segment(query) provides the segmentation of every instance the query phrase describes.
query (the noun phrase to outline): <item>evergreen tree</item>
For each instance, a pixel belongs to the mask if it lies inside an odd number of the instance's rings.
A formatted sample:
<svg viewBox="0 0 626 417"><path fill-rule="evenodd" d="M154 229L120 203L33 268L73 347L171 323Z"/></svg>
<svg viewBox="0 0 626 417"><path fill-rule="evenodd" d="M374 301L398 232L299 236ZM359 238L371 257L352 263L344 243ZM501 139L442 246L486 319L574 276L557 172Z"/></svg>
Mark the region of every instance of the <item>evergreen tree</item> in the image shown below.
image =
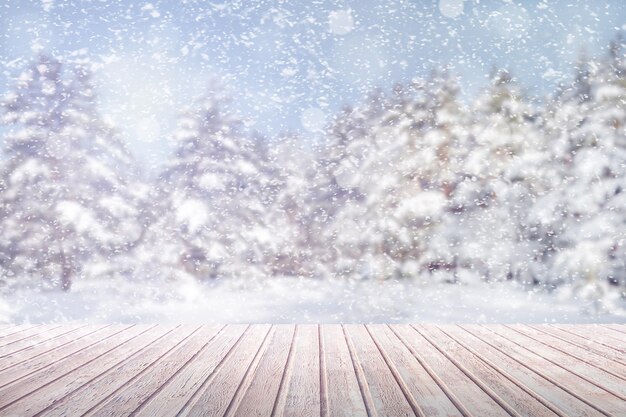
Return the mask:
<svg viewBox="0 0 626 417"><path fill-rule="evenodd" d="M94 93L90 81L90 72L86 66L77 64L65 69L58 60L41 54L34 63L19 76L14 91L8 94L3 101L3 121L13 127L5 138L5 154L7 158L2 171L2 187L0 191L0 206L2 213L0 220L2 262L9 274L14 277L9 284L38 285L42 282L69 290L74 279L82 273L85 265L95 266L100 258L110 261L111 257L130 249L142 234L141 223L136 222L137 214L127 187L128 181L125 176L132 170L132 159L112 129L102 121L96 110ZM97 268L91 272L90 276L111 272Z"/></svg>
<svg viewBox="0 0 626 417"><path fill-rule="evenodd" d="M626 70L623 41L619 38L612 43L607 58L598 62L590 61L580 65L572 87L566 90L555 100L551 136L559 138L556 153L561 165L561 181L546 196L540 207L544 215L549 210L556 214L552 216L543 215L542 219L555 232L554 257L548 276L553 284L573 283L591 290L594 298L602 298L597 292L606 292L606 283L624 284L625 279L624 266L626 262L623 248L626 213L623 189L626 182L626 105Z"/></svg>
<svg viewBox="0 0 626 417"><path fill-rule="evenodd" d="M536 169L544 158L545 142L539 128L537 114L525 97L518 84L508 71L501 70L492 72L489 88L479 97L474 106L471 130L475 143L465 162L465 171L469 177L464 181L461 193L465 194L464 235L460 247L461 262L483 278L494 280L508 279L529 280L531 273L528 268L536 249L529 236L531 232L527 217L536 195L539 184L536 177Z"/></svg>
<svg viewBox="0 0 626 417"><path fill-rule="evenodd" d="M267 224L273 237L268 249L268 258L269 274L276 276L310 276L314 274L315 263L313 256L313 244L316 240L310 228L312 215L310 200L312 187L313 161L311 154L311 149L307 149L305 140L291 132L279 137L276 141L270 142L268 148L269 166L273 167L271 171L273 200L267 218Z"/></svg>
<svg viewBox="0 0 626 417"><path fill-rule="evenodd" d="M180 120L178 129L174 136L176 144L175 152L159 181L166 200L165 209L156 227L165 231L164 239L175 247L168 261L170 265L200 279L224 277L262 276L266 256L263 252L272 237L264 221L267 209L271 203L270 179L265 168L266 149L254 138L244 133L242 122L227 113L226 108L228 100L220 88L213 85L197 105L188 110Z"/></svg>

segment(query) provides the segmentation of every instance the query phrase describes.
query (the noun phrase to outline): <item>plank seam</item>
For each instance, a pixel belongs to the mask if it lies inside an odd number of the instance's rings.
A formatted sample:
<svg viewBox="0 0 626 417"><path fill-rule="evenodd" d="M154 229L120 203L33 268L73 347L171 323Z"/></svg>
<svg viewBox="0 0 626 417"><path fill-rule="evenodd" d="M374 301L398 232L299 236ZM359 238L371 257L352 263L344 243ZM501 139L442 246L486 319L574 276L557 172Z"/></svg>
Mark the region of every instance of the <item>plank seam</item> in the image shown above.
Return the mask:
<svg viewBox="0 0 626 417"><path fill-rule="evenodd" d="M51 366L55 363L60 361L66 359L71 356L81 352L103 341L115 336L124 331L135 326L136 325L130 325L121 329L102 339L99 339L90 344L57 359L53 362L49 363L26 374L14 380L8 382L2 385L0 385L0 389L12 384L35 373L45 369ZM56 349L54 348L21 362L16 363L8 367L1 370L3 372L11 368L26 362L50 352ZM74 341L68 341L69 344ZM109 327L108 325L103 328ZM95 332L89 334L96 333ZM60 347L64 345L58 346Z"/></svg>
<svg viewBox="0 0 626 417"><path fill-rule="evenodd" d="M48 331L50 331L58 328L62 326L57 326L48 329L44 329L32 334L22 337L22 338L11 341L2 345L0 345L0 349L4 349L5 347L10 346L10 345L24 340L38 336ZM3 341L1 340L0 340L1 343Z"/></svg>
<svg viewBox="0 0 626 417"><path fill-rule="evenodd" d="M386 352L376 339L373 334L369 326L365 324L365 328L369 335L392 374L395 380L405 397L415 415L419 417L425 417L425 414L411 393L406 383L402 378L399 372Z"/></svg>
<svg viewBox="0 0 626 417"><path fill-rule="evenodd" d="M325 349L324 338L320 323L317 325L318 331L318 338L319 344L318 348L319 354L320 383L320 417L327 417L329 413L328 407L327 378L328 378L327 373L325 353Z"/></svg>
<svg viewBox="0 0 626 417"><path fill-rule="evenodd" d="M155 325L141 332L120 344L115 346L99 355L84 363L74 368L44 384L36 388L32 391L10 402L5 405L0 407L0 411L4 409L18 401L26 397L31 395L45 387L55 382L59 379L87 365L105 355L111 351L121 346L152 329L157 326Z"/></svg>
<svg viewBox="0 0 626 417"><path fill-rule="evenodd" d="M34 417L40 416L44 413L52 408L71 395L85 388L85 387L101 378L115 367L122 365L128 362L151 346L171 333L182 326L178 325L151 341L129 356L120 360L120 361L113 364L109 367L80 386L71 391L64 396L56 400L45 408L34 415ZM127 381L128 382L135 378L134 377ZM176 346L183 342L181 341ZM117 347L123 346L121 344ZM161 357L165 355L164 353Z"/></svg>
<svg viewBox="0 0 626 417"><path fill-rule="evenodd" d="M2 342L2 339L20 333L24 331L30 330L35 328L43 326L44 325L30 325L29 327L23 328L7 334L0 336L0 342Z"/></svg>
<svg viewBox="0 0 626 417"><path fill-rule="evenodd" d="M65 336L71 333L79 330L88 326L88 323L78 327L59 334L55 336L42 340L38 343L32 344L8 353L0 355L0 360L8 356L11 356L29 349L33 348L42 344L48 343L60 337ZM71 341L66 342L70 343Z"/></svg>
<svg viewBox="0 0 626 417"><path fill-rule="evenodd" d="M598 382L575 371L553 360L548 358L541 354L533 351L518 343L502 334L491 329L484 327L488 330L495 334L529 352L538 356L560 368L575 375L591 384L624 401L626 401L626 397L602 385Z"/></svg>
<svg viewBox="0 0 626 417"><path fill-rule="evenodd" d="M39 353L31 357L25 359L20 362L17 362L4 368L0 369L0 372L2 372L27 361L34 359L58 349L71 343L79 340L92 334L105 329L113 325L105 325L105 326L95 329L92 331L83 335L78 338L72 340L68 340L68 341L60 345L51 348L45 351Z"/></svg>
<svg viewBox="0 0 626 417"><path fill-rule="evenodd" d="M291 372L293 365L293 358L295 342L299 328L297 324L294 329L285 367L281 376L281 379L274 403L272 408L271 415L272 417L276 416L278 409L279 402L282 402L282 398L287 395L286 388L287 380L291 378Z"/></svg>
<svg viewBox="0 0 626 417"><path fill-rule="evenodd" d="M370 417L376 417L378 414L374 406L373 398L371 397L371 393L363 370L359 360L351 337L348 335L344 325L342 324L341 326L348 349L353 367L367 415Z"/></svg>
<svg viewBox="0 0 626 417"><path fill-rule="evenodd" d="M270 334L273 336L276 332L276 326L271 325L264 337L264 338L247 369L234 394L229 403L229 404L224 413L224 417L231 415L236 411L240 404L243 396L248 390L257 370L262 357L267 350L271 340Z"/></svg>
<svg viewBox="0 0 626 417"><path fill-rule="evenodd" d="M577 346L602 357L609 360L619 363L626 366L626 362L606 356L606 352L600 349L600 347L596 347L590 344L586 344L569 339L559 335L556 333L552 333L539 326L530 326L530 327L547 335L552 336L572 345ZM620 354L619 352L615 351L615 354Z"/></svg>
<svg viewBox="0 0 626 417"><path fill-rule="evenodd" d="M472 415L450 389L436 373L426 362L413 347L395 329L389 325L387 325L398 338L407 348L422 367L431 377L462 415L466 417L472 417Z"/></svg>
<svg viewBox="0 0 626 417"><path fill-rule="evenodd" d="M178 417L185 414L192 409L197 400L201 393L211 382L215 376L221 369L236 347L240 344L244 337L248 332L252 325L247 325L245 329L235 342L229 349L222 359L218 363L196 390L185 403L181 408L177 414Z"/></svg>
<svg viewBox="0 0 626 417"><path fill-rule="evenodd" d="M609 330L613 332L619 333L621 337L625 337L623 336L626 335L626 332L625 332L620 329L618 329L608 325L600 323L600 324L597 325L605 329ZM609 333L608 335L613 338L615 338L618 336L614 336ZM619 339L616 339L621 341L619 342L623 342L623 340Z"/></svg>
<svg viewBox="0 0 626 417"><path fill-rule="evenodd" d="M558 383L557 381L541 372L529 366L523 362L510 355L500 348L490 343L481 337L475 334L464 327L459 325L459 327L471 335L477 338L503 354L521 365L545 379L547 381L571 395L575 398L581 401L591 407L595 409L599 412L609 417L612 417L612 415L598 406L582 397L577 394L566 387Z"/></svg>
<svg viewBox="0 0 626 417"><path fill-rule="evenodd" d="M531 339L543 345L553 349L563 354L585 363L599 370L607 373L619 379L626 381L626 377L621 376L605 368L595 364L587 359L582 358L572 353L563 350L557 346L553 346L530 335L522 332L513 327L508 325L504 325L504 326L517 333L523 336Z"/></svg>
<svg viewBox="0 0 626 417"><path fill-rule="evenodd" d="M211 338L209 338L205 344L199 348L197 352L193 355L184 363L152 393L136 408L128 416L133 416L137 414L167 386L175 377L201 354L205 349L226 327L224 324ZM109 397L106 398L88 410L85 414L91 413L95 410L103 405Z"/></svg>
<svg viewBox="0 0 626 417"><path fill-rule="evenodd" d="M561 417L567 417L567 413L557 407L538 393L533 390L517 379L487 359L472 348L468 346L442 328L438 326L438 329L448 337L456 342L475 357L497 372L502 375L512 383L517 386L556 414Z"/></svg>
<svg viewBox="0 0 626 417"><path fill-rule="evenodd" d="M486 395L490 397L511 416L516 417L522 417L518 412L509 405L506 401L501 398L481 380L456 360L443 349L434 342L425 334L413 325L409 325L417 332L429 343L445 357L456 367L481 389Z"/></svg>
<svg viewBox="0 0 626 417"><path fill-rule="evenodd" d="M124 384L106 396L97 401L95 405L84 411L82 415L86 415L96 409L97 407L124 388L124 386L134 381L150 369L153 365L171 352L171 351L179 346L189 339L201 326L200 326L185 337L171 348L150 363L142 370L123 383ZM144 348L143 348L128 358L114 365L106 371L101 374L90 381L91 383L98 379L115 367L128 361L134 356L140 353ZM158 341L161 337L145 346L145 348L149 347L152 344ZM72 393L76 392L81 389L84 389L87 385L85 384ZM53 408L53 405L49 405L44 411ZM180 325L165 334L167 335L180 326Z"/></svg>
<svg viewBox="0 0 626 417"><path fill-rule="evenodd" d="M622 354L626 353L626 350L622 350L622 349L617 347L598 340L595 340L591 339L583 334L576 333L571 331L564 327L555 327L563 331L578 337L596 344L600 344L601 345L609 348Z"/></svg>

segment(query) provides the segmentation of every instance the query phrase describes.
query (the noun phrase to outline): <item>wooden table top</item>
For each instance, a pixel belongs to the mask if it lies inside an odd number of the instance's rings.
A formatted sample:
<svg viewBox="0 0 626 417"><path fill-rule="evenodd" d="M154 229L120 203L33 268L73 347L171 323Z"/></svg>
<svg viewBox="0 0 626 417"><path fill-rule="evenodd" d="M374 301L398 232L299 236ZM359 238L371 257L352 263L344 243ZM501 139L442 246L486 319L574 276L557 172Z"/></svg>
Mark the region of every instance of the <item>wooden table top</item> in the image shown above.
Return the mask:
<svg viewBox="0 0 626 417"><path fill-rule="evenodd" d="M0 416L130 416L296 416L300 417L351 416L626 416L626 325L296 325L251 325L0 325Z"/></svg>

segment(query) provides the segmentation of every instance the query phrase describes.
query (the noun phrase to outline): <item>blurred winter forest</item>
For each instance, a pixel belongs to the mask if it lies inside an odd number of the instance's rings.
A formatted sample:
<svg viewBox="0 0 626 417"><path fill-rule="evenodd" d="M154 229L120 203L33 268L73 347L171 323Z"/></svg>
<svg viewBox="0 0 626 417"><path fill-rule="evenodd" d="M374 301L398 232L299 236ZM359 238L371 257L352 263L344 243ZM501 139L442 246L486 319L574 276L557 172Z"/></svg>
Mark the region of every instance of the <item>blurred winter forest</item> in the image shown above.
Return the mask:
<svg viewBox="0 0 626 417"><path fill-rule="evenodd" d="M317 138L301 138L296 131L273 136L251 128L233 112L229 92L207 73L204 93L180 113L171 155L158 174L144 173L116 129L100 113L93 83L97 75L88 58L79 52L60 59L43 51L13 77L12 87L2 100L3 150L0 168L0 283L3 296L53 293L104 281L132 293L150 293L156 303L164 294L158 288L175 288L227 280L256 283L284 277L333 282L340 288L360 280L419 286L446 283L477 285L482 282L510 281L520 287L548 292L561 288L599 303L625 296L626 288L626 44L618 35L599 60L581 56L569 79L544 101L534 101L512 71L496 67L479 95L464 97L454 71L434 68L428 76L374 91L334 115Z"/></svg>

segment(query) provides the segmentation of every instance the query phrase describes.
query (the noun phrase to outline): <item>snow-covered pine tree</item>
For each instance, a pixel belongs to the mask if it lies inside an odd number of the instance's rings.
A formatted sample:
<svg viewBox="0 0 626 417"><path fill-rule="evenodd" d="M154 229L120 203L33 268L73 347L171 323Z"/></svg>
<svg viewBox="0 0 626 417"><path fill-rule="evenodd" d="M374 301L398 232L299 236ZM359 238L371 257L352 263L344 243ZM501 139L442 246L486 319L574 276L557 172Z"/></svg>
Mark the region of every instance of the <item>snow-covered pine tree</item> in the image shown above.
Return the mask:
<svg viewBox="0 0 626 417"><path fill-rule="evenodd" d="M310 276L314 274L315 264L313 260L314 243L317 239L310 229L312 213L310 199L312 195L312 187L313 163L312 152L305 141L295 133L285 133L268 144L268 166L272 166L272 188L273 200L267 216L267 226L270 230L273 237L268 247L268 265L270 274L274 276Z"/></svg>
<svg viewBox="0 0 626 417"><path fill-rule="evenodd" d="M5 159L1 174L0 205L0 259L8 275L4 282L10 286L51 286L69 290L75 278L84 272L82 265L115 255L128 249L141 235L141 223L137 222L136 210L124 194L126 184L123 174L130 164L130 157L110 127L103 123L96 110L93 89L89 82L89 70L83 65L63 66L59 60L40 54L35 61L18 77L14 89L2 100L3 122L11 126L5 138ZM93 270L89 276L103 272Z"/></svg>
<svg viewBox="0 0 626 417"><path fill-rule="evenodd" d="M433 201L414 201L421 188L420 178L423 173L426 177L425 160L429 155L424 155L423 136L428 115L422 82L417 82L412 85L396 85L385 103L385 111L374 124L368 137L370 151L359 167L359 178L358 189L363 197L362 202L355 202L343 214L344 230L357 230L357 242L351 244L360 249L358 274L365 277L384 279L407 274L407 266L417 265L421 249L427 244L427 240L420 240L420 232L428 228Z"/></svg>
<svg viewBox="0 0 626 417"><path fill-rule="evenodd" d="M555 271L555 257L564 248L563 235L568 211L566 202L569 187L574 179L569 173L573 155L572 150L571 136L583 123L591 102L591 63L584 53L579 56L576 66L574 79L568 84L563 84L555 94L549 98L542 112L542 131L546 138L545 162L537 167L538 180L544 187L543 191L539 192L528 216L530 227L534 230L537 241L541 242L533 261L530 265L533 270L533 282L549 287L560 283L565 270Z"/></svg>
<svg viewBox="0 0 626 417"><path fill-rule="evenodd" d="M134 277L134 269L140 266L141 262L134 253L138 246L143 243L147 225L152 216L149 198L149 187L145 182L134 158L117 132L98 112L89 59L79 54L74 55L71 62L72 72L68 84L68 103L64 115L66 126L62 134L71 140L71 147L63 159L68 180L72 187L72 198L64 203L71 211L81 212L80 216L72 218L72 214L65 219L74 230L80 230L89 215L92 221L90 228L85 229L90 256L83 266L83 274L91 278Z"/></svg>
<svg viewBox="0 0 626 417"><path fill-rule="evenodd" d="M414 159L405 161L409 170L413 170L417 175L409 180L418 182L412 205L416 211L430 207L425 227L418 230L417 242L420 242L419 256L414 259L405 259L402 273L407 276L421 275L424 279L442 281L456 281L467 278L459 275L458 264L458 248L462 226L463 201L455 200L457 188L467 177L463 171L465 158L471 145L468 129L471 120L467 110L459 99L460 89L456 77L448 70L433 70L427 81L423 86L425 117L421 130L423 139L416 144L423 149ZM410 229L415 219L407 218L406 227Z"/></svg>
<svg viewBox="0 0 626 417"><path fill-rule="evenodd" d="M385 113L386 99L379 89L368 95L365 103L355 108L346 106L334 119L328 130L326 140L320 150L318 157L315 195L313 202L315 209L313 221L313 233L319 253L316 259L329 270L321 274L344 277L361 277L369 274L363 270L372 259L365 256L369 249L364 242L365 225L356 223L366 219L360 216L370 209L367 198L363 193L364 183L372 183L372 178L363 177L365 167L377 150L372 139L372 129L380 123L381 118Z"/></svg>
<svg viewBox="0 0 626 417"><path fill-rule="evenodd" d="M63 231L59 224L58 217L54 212L54 205L59 195L67 191L57 180L61 175L55 155L58 149L67 149L67 145L60 139L60 133L63 128L63 115L66 96L63 86L60 61L42 55L25 71L18 77L14 89L3 98L3 123L12 127L4 138L4 156L0 195L0 253L5 275L3 285L37 286L45 279L66 289L70 288L74 267L69 263L82 253L67 253L67 249L63 247Z"/></svg>
<svg viewBox="0 0 626 417"><path fill-rule="evenodd" d="M459 262L481 277L491 280L516 279L524 281L529 280L528 266L536 250L529 238L532 231L528 226L527 215L534 201L537 185L535 168L543 162L545 141L538 127L536 112L526 98L515 79L505 70L493 70L489 87L474 104L473 115L475 119L471 124L471 131L475 144L467 156L464 168L467 177L457 190L457 199L461 199L465 208L463 215L463 237L460 242Z"/></svg>
<svg viewBox="0 0 626 417"><path fill-rule="evenodd" d="M347 276L386 278L403 276L412 277L423 275L428 280L434 272L450 276L454 255L447 235L441 230L443 217L448 209L450 196L456 185L456 165L459 161L460 145L464 134L462 121L465 113L455 98L458 92L454 79L445 72L434 72L427 83L415 81L411 86L397 85L375 120L371 120L367 135L351 141L367 151L355 152L353 194L360 197L348 201L339 212L331 227L340 254L338 268Z"/></svg>
<svg viewBox="0 0 626 417"><path fill-rule="evenodd" d="M242 122L227 112L228 98L216 82L211 82L208 92L181 117L178 128L174 136L175 150L159 180L158 186L163 190L165 201L164 210L155 228L165 233L161 240L163 245L168 245L165 262L176 275L178 269L191 276L201 279L231 277L251 278L264 275L267 254L263 252L273 238L265 222L268 208L271 204L271 178L266 169L266 149L257 143L258 139L246 133Z"/></svg>
<svg viewBox="0 0 626 417"><path fill-rule="evenodd" d="M624 285L626 260L624 247L626 216L624 189L626 182L626 69L623 40L619 36L611 45L608 56L600 61L581 62L572 86L555 99L550 135L559 138L553 152L561 163L561 182L539 202L535 210L544 225L555 232L555 255L548 275L553 284L572 283L592 292L592 298L601 299L606 290L607 283Z"/></svg>

